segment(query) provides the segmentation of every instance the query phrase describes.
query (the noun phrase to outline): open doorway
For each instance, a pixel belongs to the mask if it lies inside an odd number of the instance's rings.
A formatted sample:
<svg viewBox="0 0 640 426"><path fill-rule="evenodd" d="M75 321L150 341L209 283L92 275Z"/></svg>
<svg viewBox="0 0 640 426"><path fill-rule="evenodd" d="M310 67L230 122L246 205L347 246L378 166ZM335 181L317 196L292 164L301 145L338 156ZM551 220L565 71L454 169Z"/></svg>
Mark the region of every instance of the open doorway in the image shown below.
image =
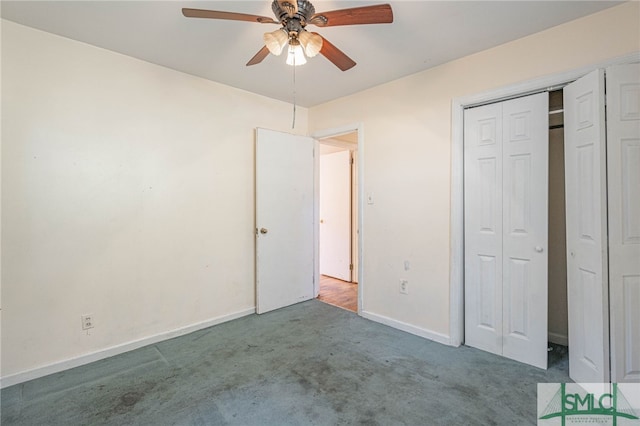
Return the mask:
<svg viewBox="0 0 640 426"><path fill-rule="evenodd" d="M356 130L342 135L320 139L319 177L319 267L320 277L318 299L326 303L355 312L358 310L357 243L358 224L357 206L358 192L356 163L358 144L358 134Z"/></svg>

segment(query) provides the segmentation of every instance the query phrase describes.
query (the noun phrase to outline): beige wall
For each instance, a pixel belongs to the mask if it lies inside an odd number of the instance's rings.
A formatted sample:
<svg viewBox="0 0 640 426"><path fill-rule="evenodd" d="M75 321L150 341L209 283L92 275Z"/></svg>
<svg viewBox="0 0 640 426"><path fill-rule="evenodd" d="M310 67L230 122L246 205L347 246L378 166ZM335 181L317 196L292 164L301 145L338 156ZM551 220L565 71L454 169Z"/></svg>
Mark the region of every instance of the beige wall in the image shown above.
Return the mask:
<svg viewBox="0 0 640 426"><path fill-rule="evenodd" d="M254 128L263 127L290 132L290 105L5 21L2 26L2 267L2 377L207 321L253 310L254 306ZM88 333L81 330L80 315L94 314L95 328ZM307 133L307 110L299 107L297 120L300 133Z"/></svg>
<svg viewBox="0 0 640 426"><path fill-rule="evenodd" d="M373 205L364 204L363 243L364 261L362 283L364 295L363 310L408 325L416 331L446 340L449 334L449 309L451 134L451 103L453 98L469 95L552 74L574 69L605 60L640 51L639 2L631 2L443 65L405 78L312 108L309 117L311 133L352 123L364 123L364 178L361 188L365 194L372 193L375 201ZM409 295L399 294L397 282L401 279L409 280ZM403 265L404 260L410 261L411 269L405 272Z"/></svg>

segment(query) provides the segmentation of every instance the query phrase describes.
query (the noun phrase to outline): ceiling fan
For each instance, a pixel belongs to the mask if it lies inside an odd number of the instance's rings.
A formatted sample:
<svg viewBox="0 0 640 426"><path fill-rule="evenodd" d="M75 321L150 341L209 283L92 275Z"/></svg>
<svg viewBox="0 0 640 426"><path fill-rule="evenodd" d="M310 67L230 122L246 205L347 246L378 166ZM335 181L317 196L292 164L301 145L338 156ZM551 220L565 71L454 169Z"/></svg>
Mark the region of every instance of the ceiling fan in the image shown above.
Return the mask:
<svg viewBox="0 0 640 426"><path fill-rule="evenodd" d="M385 4L368 6L336 10L322 13L315 13L315 9L311 2L306 0L273 0L272 7L276 19L249 14L188 8L183 8L182 12L185 17L231 20L254 22L265 24L281 24L281 28L264 34L265 46L245 65L250 66L262 62L269 54L280 55L287 44L289 45L287 63L291 65L303 65L306 61L305 56L312 57L321 54L343 71L348 70L357 64L352 59L320 35L306 30L306 26L310 24L321 27L367 24L389 23L393 22L393 14L390 4Z"/></svg>

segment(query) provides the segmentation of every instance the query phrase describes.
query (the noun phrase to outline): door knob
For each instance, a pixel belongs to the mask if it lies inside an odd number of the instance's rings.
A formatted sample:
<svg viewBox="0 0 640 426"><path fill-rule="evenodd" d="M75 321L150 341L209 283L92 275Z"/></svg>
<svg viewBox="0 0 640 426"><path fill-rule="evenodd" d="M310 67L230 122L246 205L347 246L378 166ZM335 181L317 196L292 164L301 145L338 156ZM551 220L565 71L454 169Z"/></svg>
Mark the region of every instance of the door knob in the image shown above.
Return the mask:
<svg viewBox="0 0 640 426"><path fill-rule="evenodd" d="M260 231L261 234L267 234L268 230L265 228L261 228Z"/></svg>
<svg viewBox="0 0 640 426"><path fill-rule="evenodd" d="M541 253L543 250L544 249L540 246L536 246L535 249L536 252Z"/></svg>

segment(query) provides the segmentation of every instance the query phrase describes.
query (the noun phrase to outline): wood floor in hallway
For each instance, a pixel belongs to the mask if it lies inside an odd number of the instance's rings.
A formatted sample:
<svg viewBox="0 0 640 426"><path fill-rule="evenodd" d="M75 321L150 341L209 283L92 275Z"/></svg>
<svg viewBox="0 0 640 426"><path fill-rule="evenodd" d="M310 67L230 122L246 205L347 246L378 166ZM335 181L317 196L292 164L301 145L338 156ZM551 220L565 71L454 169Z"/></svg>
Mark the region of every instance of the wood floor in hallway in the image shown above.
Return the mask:
<svg viewBox="0 0 640 426"><path fill-rule="evenodd" d="M352 283L333 278L325 275L321 275L320 282L320 289L318 299L323 302L355 312L357 312L357 283Z"/></svg>

